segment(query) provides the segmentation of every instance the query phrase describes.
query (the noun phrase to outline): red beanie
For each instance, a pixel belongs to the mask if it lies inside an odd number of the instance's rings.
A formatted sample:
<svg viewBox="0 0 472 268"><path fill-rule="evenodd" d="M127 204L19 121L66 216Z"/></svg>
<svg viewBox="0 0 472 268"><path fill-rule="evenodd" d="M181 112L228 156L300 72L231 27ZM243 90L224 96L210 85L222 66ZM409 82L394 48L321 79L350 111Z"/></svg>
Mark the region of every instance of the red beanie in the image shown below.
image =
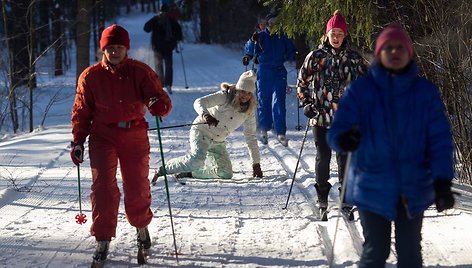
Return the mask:
<svg viewBox="0 0 472 268"><path fill-rule="evenodd" d="M333 15L327 23L325 33L327 34L330 30L334 28L338 28L341 29L347 36L348 31L347 24L345 18L344 18L339 10L336 10Z"/></svg>
<svg viewBox="0 0 472 268"><path fill-rule="evenodd" d="M403 28L400 24L396 23L392 23L384 29L376 39L376 44L374 53L376 57L378 57L383 47L387 42L391 40L395 40L400 41L404 45L408 52L410 59L413 57L413 48L411 39L407 32Z"/></svg>
<svg viewBox="0 0 472 268"><path fill-rule="evenodd" d="M112 25L104 29L101 35L100 44L100 49L103 51L107 46L112 45L122 45L126 47L128 49L130 49L130 41L128 32L122 27L115 24Z"/></svg>

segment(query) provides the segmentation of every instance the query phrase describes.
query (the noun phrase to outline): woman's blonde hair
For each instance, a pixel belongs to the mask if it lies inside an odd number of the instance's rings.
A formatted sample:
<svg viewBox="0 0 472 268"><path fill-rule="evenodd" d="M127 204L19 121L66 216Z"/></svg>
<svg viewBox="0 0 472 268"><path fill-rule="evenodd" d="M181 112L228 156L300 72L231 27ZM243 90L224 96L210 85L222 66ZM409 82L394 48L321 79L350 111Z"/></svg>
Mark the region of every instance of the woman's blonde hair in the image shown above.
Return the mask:
<svg viewBox="0 0 472 268"><path fill-rule="evenodd" d="M220 86L221 90L227 94L228 96L228 100L231 104L233 108L234 108L238 111L249 114L253 114L255 110L256 106L256 100L254 94L252 93L251 92L252 96L249 101L249 105L246 107L241 105L239 97L239 90L236 90L236 86L235 84L231 84L227 82L223 82Z"/></svg>

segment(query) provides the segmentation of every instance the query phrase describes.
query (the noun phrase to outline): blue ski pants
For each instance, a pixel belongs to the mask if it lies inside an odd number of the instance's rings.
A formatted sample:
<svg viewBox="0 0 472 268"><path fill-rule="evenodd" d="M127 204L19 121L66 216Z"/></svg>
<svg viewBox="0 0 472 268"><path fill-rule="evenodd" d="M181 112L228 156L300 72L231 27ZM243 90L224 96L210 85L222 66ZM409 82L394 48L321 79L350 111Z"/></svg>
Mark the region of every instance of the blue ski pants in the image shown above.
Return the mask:
<svg viewBox="0 0 472 268"><path fill-rule="evenodd" d="M272 125L277 135L278 134L286 135L286 106L285 106L287 82L287 71L283 65L279 67L272 67L260 66L257 76L257 91L258 103L257 112L258 126L259 130L268 131L272 129Z"/></svg>

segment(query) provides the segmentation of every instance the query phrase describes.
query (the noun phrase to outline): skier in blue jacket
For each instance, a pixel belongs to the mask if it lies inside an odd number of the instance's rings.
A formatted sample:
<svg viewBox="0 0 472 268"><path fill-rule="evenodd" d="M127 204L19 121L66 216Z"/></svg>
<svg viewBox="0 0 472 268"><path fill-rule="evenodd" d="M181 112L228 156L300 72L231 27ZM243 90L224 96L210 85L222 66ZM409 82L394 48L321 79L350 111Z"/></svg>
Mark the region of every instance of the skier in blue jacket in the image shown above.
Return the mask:
<svg viewBox="0 0 472 268"><path fill-rule="evenodd" d="M286 34L271 33L271 26L273 26L276 18L274 14L267 15L267 26L264 30L254 33L245 45L245 54L250 57L255 57L258 59L259 67L257 74L257 94L258 102L257 111L258 127L261 135L260 139L263 144L267 144L267 132L273 128L278 139L282 145L287 146L288 142L286 135L286 109L285 105L287 82L287 71L284 65L284 61L295 61L296 49L292 40L288 38Z"/></svg>
<svg viewBox="0 0 472 268"><path fill-rule="evenodd" d="M329 145L338 152L352 152L351 164L347 171L346 197L348 202L358 207L365 241L359 267L384 267L390 252L391 222L395 223L395 241L399 268L409 268L422 267L421 242L421 230L424 211L434 202L439 212L453 207L454 199L451 189L453 174L453 143L450 125L438 89L433 83L418 75L418 68L413 58L413 49L411 40L407 32L398 24L392 24L384 29L376 41L375 54L376 60L370 68L367 75L351 83L340 102L327 137Z"/></svg>

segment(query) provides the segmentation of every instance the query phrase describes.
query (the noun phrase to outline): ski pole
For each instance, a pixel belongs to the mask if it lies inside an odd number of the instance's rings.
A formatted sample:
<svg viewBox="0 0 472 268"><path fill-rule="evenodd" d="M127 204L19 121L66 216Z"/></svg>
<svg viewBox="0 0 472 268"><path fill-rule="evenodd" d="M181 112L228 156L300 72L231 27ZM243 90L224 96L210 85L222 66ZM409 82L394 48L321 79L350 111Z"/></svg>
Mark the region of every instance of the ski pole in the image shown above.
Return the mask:
<svg viewBox="0 0 472 268"><path fill-rule="evenodd" d="M80 174L80 167L78 164L77 166L78 180L78 184L79 202L79 215L78 213L75 217L77 223L79 224L83 224L87 222L86 215L82 213L81 195L81 191Z"/></svg>
<svg viewBox="0 0 472 268"><path fill-rule="evenodd" d="M297 123L296 130L300 131L301 130L300 119L300 108L303 108L301 104L298 99L297 94L294 96L296 96L297 106ZM294 69L296 70L296 74L298 74L298 69Z"/></svg>
<svg viewBox="0 0 472 268"><path fill-rule="evenodd" d="M344 197L346 189L347 182L348 170L350 165L352 154L351 150L348 152L343 177L343 181L341 186L341 190L339 203L338 216L336 222L335 229L333 237L333 242L330 255L328 256L329 260L329 267L333 267L332 266L334 259L334 250L339 222L339 218L341 217L341 213L342 205L344 201Z"/></svg>
<svg viewBox="0 0 472 268"><path fill-rule="evenodd" d="M300 160L304 146L306 139L308 130L310 126L310 120L308 120L306 128L304 134L300 150L293 175L291 184L290 188L286 202L285 207L282 209L287 209L287 208L292 190L297 172Z"/></svg>
<svg viewBox="0 0 472 268"><path fill-rule="evenodd" d="M300 131L301 130L300 119L300 110L301 106L296 96L297 108L297 123L296 130Z"/></svg>
<svg viewBox="0 0 472 268"><path fill-rule="evenodd" d="M171 225L173 238L174 247L177 264L179 263L178 256L179 254L177 250L176 240L174 226L171 207L169 190L168 185L167 174L165 166L164 156L162 142L159 125L159 119L157 115L156 118L156 124L157 128L156 129L157 131L161 157L163 172L165 184L166 193L167 197L168 205L169 212Z"/></svg>
<svg viewBox="0 0 472 268"><path fill-rule="evenodd" d="M191 123L178 125L174 125L170 126L162 127L159 128L160 130L165 129L175 128L189 126L198 125L207 124L206 122L203 122L199 123ZM155 128L149 128L148 131L155 130L159 129L157 127Z"/></svg>
<svg viewBox="0 0 472 268"><path fill-rule="evenodd" d="M185 67L183 55L183 50L181 46L180 48L180 53L181 59L183 70L184 75L185 87L187 89L189 88L187 83L187 79Z"/></svg>

